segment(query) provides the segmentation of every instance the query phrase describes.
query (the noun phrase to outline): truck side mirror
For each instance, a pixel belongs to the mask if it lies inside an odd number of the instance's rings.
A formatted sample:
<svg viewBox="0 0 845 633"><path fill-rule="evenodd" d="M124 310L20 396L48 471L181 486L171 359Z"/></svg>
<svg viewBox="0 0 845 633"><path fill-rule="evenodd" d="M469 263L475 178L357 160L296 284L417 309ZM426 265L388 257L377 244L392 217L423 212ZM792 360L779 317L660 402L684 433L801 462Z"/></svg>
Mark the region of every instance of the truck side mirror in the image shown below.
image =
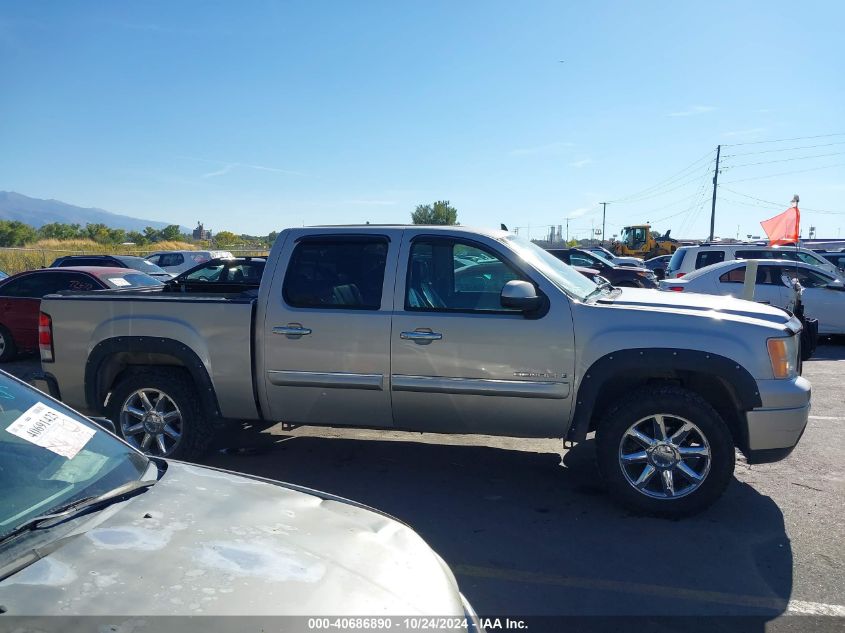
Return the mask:
<svg viewBox="0 0 845 633"><path fill-rule="evenodd" d="M537 294L535 287L529 282L518 280L511 280L504 285L501 292L500 302L502 307L520 310L524 312L530 312L539 308L541 304L541 299Z"/></svg>

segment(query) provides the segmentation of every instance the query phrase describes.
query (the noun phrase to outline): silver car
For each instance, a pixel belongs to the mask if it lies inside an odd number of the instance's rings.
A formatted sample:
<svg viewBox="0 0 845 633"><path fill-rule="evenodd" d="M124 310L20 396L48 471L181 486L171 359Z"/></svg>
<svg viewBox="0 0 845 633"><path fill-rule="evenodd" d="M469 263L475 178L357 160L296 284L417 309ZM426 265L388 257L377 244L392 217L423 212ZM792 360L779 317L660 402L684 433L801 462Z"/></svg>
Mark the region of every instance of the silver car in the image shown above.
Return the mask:
<svg viewBox="0 0 845 633"><path fill-rule="evenodd" d="M443 560L409 527L378 511L335 496L279 482L157 458L150 459L78 413L0 371L0 604L6 619L15 616L297 615L376 616L436 615L458 618L472 630L474 614L459 592L453 574Z"/></svg>

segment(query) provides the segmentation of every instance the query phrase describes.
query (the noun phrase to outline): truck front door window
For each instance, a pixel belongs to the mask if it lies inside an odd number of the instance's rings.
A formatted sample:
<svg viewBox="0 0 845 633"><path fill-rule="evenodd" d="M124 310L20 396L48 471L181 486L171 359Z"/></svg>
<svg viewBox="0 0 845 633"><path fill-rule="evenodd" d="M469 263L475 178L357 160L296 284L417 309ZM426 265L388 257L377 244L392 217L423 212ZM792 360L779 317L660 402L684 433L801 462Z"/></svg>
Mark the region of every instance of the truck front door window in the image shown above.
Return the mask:
<svg viewBox="0 0 845 633"><path fill-rule="evenodd" d="M506 309L501 306L500 297L503 286L511 280L525 280L525 277L496 255L475 245L451 240L421 239L414 242L411 250L405 304L407 310L420 310L500 312Z"/></svg>

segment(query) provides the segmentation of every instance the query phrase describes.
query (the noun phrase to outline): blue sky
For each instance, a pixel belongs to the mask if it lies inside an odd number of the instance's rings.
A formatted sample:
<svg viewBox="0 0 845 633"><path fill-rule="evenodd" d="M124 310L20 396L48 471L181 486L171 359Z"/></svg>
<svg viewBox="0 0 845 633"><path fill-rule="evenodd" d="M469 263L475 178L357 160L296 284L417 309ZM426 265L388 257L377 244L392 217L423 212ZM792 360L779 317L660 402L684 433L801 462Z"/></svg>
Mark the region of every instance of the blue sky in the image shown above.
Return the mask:
<svg viewBox="0 0 845 633"><path fill-rule="evenodd" d="M602 222L598 202L607 200L608 237L625 224L648 221L681 237L705 236L709 224L711 163L717 143L725 145L716 235L760 234L759 221L785 209L794 193L801 194L804 234L811 223L821 235L834 236L845 228L845 2L793 2L290 2L35 2L3 0L0 6L0 189L190 226L200 219L213 229L258 234L301 224L408 221L414 205L448 198L458 209L461 224L518 227L536 237L570 217L570 235L584 237Z"/></svg>

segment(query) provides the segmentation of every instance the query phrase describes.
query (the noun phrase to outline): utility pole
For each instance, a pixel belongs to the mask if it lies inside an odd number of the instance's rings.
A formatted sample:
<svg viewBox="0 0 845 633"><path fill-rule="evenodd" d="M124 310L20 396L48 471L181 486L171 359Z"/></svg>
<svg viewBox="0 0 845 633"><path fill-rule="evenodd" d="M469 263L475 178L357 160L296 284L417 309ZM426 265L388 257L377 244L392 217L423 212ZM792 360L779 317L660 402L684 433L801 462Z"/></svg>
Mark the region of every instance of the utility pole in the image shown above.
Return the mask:
<svg viewBox="0 0 845 633"><path fill-rule="evenodd" d="M566 239L567 245L569 242L569 218L566 218Z"/></svg>
<svg viewBox="0 0 845 633"><path fill-rule="evenodd" d="M715 213L717 194L717 185L719 169L720 153L721 145L717 145L717 151L715 167L713 179L713 188L712 201L710 225L709 241L713 241L714 237Z"/></svg>
<svg viewBox="0 0 845 633"><path fill-rule="evenodd" d="M603 207L602 230L601 238L603 243L606 241L605 229L606 227L606 210L607 202L600 203Z"/></svg>

